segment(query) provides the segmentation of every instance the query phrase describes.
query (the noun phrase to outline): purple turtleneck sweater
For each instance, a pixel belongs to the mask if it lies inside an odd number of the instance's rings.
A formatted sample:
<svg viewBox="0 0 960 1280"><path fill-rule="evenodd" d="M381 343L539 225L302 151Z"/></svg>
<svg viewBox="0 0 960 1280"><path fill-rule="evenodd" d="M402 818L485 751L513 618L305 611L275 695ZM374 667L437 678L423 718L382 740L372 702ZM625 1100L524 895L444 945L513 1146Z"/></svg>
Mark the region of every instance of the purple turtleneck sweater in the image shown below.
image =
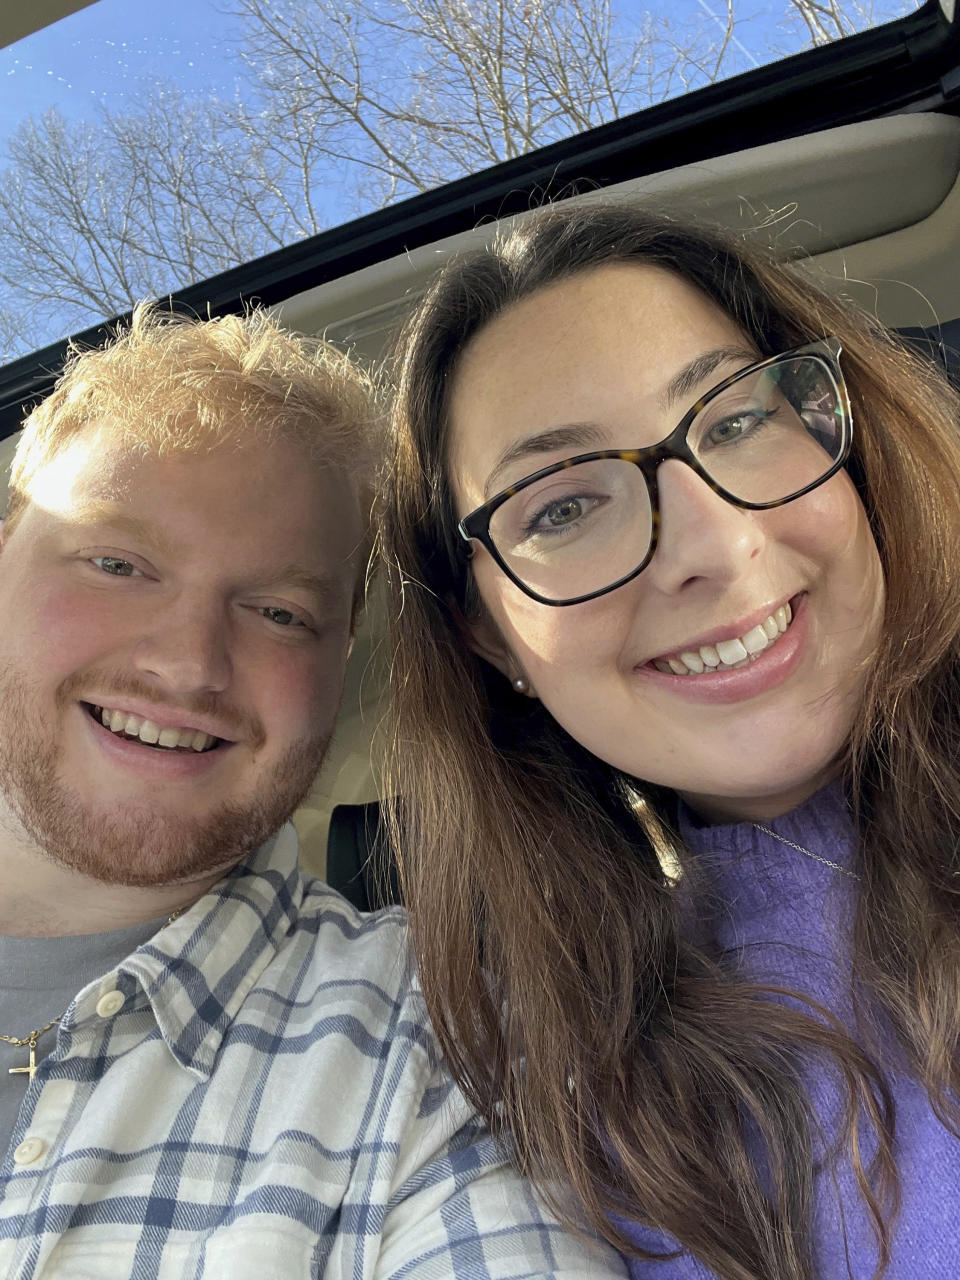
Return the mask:
<svg viewBox="0 0 960 1280"><path fill-rule="evenodd" d="M681 813L681 835L698 858L715 897L707 930L721 951L740 953L743 977L783 985L811 997L834 1012L851 1029L849 938L857 885L853 878L769 837L750 824L699 827L689 813ZM923 1087L903 1070L900 1052L891 1039L881 1060L896 1101L896 1152L902 1187L902 1207L893 1235L892 1258L884 1280L956 1280L960 1275L960 1142L935 1117ZM837 1171L846 1224L851 1268L847 1269L836 1186L829 1173L817 1177L814 1225L816 1274L820 1280L870 1280L876 1263L876 1247L847 1161ZM854 833L840 785L832 785L794 811L765 825L784 837L843 867L854 864ZM632 1261L629 1274L638 1280L708 1280L714 1274L686 1253L666 1262ZM830 1076L811 1067L804 1076L817 1115L833 1132L839 1105L837 1088ZM634 1242L657 1251L668 1250L673 1242L663 1234L635 1223L623 1224Z"/></svg>

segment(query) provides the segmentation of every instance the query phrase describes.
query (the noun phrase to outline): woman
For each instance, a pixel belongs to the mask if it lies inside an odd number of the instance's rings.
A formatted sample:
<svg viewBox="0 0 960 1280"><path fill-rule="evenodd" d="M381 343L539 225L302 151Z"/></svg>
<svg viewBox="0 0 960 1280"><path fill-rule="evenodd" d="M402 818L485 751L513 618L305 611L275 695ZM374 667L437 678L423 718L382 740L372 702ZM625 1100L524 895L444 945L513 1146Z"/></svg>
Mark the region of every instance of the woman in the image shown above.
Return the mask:
<svg viewBox="0 0 960 1280"><path fill-rule="evenodd" d="M755 250L633 210L599 207L538 213L503 243L446 269L412 318L404 338L385 534L395 588L393 816L428 1002L453 1067L490 1123L512 1135L519 1162L571 1222L582 1212L632 1259L633 1275L765 1280L958 1273L960 948L959 630L960 459L956 397L936 372L872 321ZM556 1187L573 1187L579 1211Z"/></svg>

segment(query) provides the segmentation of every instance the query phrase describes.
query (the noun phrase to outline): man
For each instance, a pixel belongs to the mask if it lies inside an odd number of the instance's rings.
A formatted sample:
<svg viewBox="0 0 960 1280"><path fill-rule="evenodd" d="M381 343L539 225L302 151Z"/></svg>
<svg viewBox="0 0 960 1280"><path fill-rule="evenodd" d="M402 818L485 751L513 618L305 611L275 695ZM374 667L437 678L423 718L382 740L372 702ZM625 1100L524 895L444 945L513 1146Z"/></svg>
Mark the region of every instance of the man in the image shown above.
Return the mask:
<svg viewBox="0 0 960 1280"><path fill-rule="evenodd" d="M9 1145L0 1173L0 1274L7 1278L380 1277L623 1275L619 1259L560 1234L481 1128L444 1071L415 986L408 978L401 911L363 918L322 884L302 880L290 816L320 767L337 710L367 551L366 516L374 448L365 380L341 356L282 332L262 314L210 322L162 321L143 310L113 346L74 358L54 392L28 419L15 457L0 556L0 1123Z"/></svg>

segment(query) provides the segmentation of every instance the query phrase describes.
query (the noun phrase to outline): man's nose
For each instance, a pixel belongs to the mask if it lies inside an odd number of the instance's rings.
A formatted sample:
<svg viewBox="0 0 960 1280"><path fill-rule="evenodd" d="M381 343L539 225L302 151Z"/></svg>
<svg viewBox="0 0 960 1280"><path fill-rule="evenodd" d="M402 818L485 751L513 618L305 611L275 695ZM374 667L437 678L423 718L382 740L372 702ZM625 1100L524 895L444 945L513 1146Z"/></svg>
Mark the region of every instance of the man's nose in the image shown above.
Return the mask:
<svg viewBox="0 0 960 1280"><path fill-rule="evenodd" d="M660 513L660 528L657 550L645 574L663 593L674 594L695 581L715 581L721 584L735 580L761 551L765 541L765 534L754 513L740 508L719 495L689 466L677 459L669 459L659 467L657 475Z"/></svg>
<svg viewBox="0 0 960 1280"><path fill-rule="evenodd" d="M169 603L152 618L148 629L136 646L135 667L144 675L161 681L169 692L184 695L224 691L229 685L232 673L229 638L230 620L224 607L208 600L199 601L184 594Z"/></svg>

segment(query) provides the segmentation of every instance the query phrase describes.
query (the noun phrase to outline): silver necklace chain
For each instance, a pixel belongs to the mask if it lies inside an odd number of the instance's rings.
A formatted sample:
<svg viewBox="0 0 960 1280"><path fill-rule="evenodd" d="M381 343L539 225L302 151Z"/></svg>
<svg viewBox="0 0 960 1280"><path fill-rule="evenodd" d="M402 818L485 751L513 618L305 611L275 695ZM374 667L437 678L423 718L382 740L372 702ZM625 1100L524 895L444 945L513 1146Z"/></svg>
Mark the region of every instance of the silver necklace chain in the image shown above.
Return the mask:
<svg viewBox="0 0 960 1280"><path fill-rule="evenodd" d="M837 863L813 852L801 845L780 835L771 829L757 822L751 824L758 830L785 845L832 869L853 880L859 882L861 877L849 869Z"/></svg>

